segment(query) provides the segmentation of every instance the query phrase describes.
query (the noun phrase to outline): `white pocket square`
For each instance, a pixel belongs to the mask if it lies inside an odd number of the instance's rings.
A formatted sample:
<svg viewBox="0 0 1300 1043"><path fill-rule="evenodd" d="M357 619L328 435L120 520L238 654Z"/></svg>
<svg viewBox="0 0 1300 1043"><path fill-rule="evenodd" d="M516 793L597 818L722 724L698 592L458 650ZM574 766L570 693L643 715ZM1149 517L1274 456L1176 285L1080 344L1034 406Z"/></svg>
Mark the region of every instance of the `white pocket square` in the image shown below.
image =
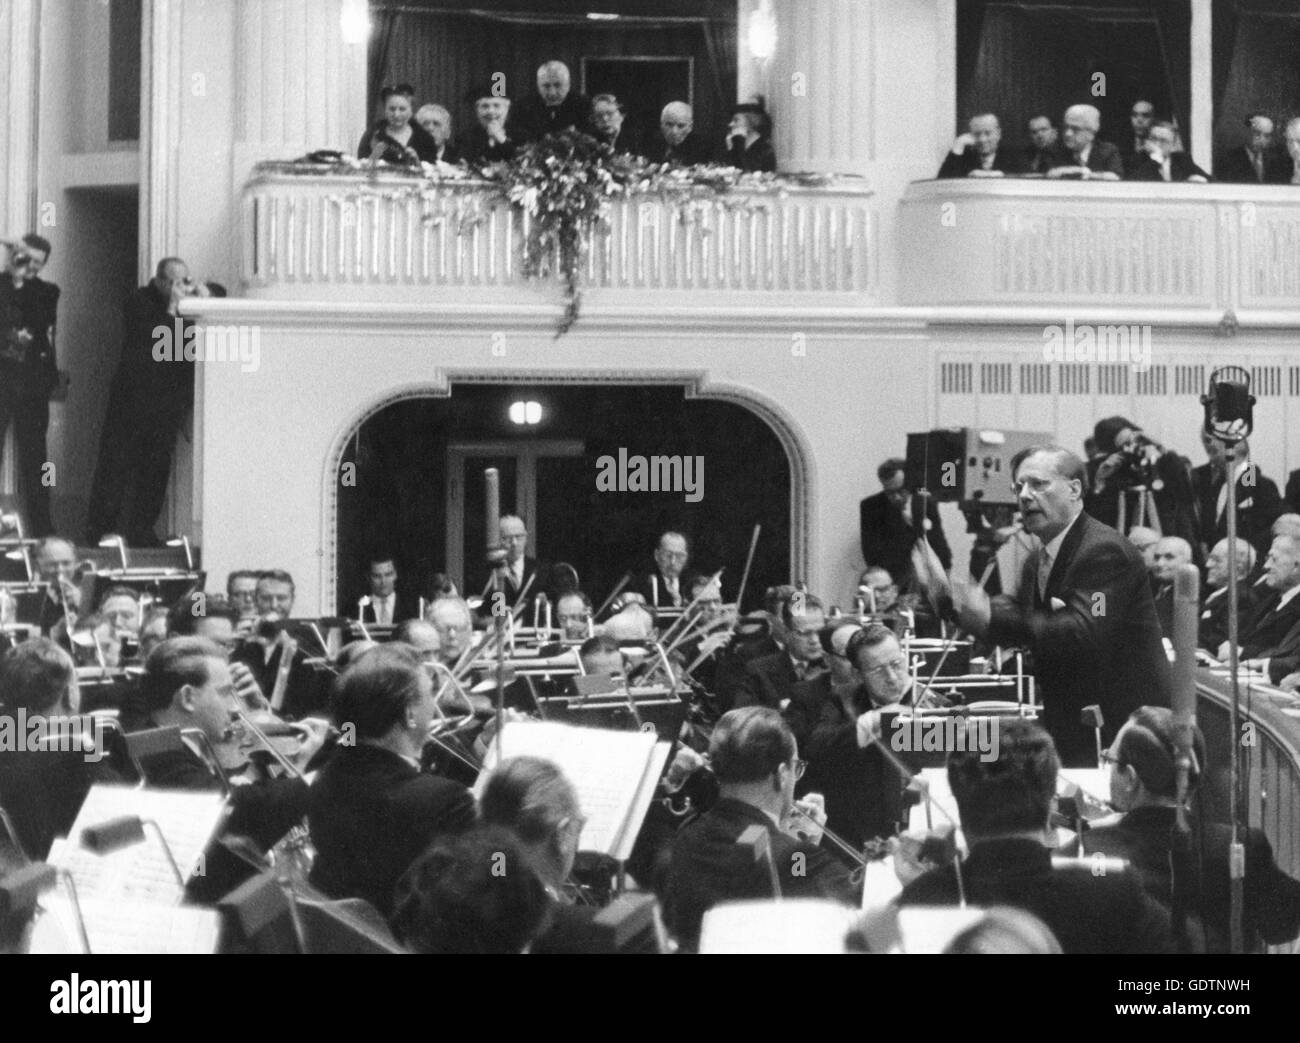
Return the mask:
<svg viewBox="0 0 1300 1043"><path fill-rule="evenodd" d="M1050 609L1053 611L1059 611L1066 608L1066 603L1061 599L1054 597L1050 599Z"/></svg>

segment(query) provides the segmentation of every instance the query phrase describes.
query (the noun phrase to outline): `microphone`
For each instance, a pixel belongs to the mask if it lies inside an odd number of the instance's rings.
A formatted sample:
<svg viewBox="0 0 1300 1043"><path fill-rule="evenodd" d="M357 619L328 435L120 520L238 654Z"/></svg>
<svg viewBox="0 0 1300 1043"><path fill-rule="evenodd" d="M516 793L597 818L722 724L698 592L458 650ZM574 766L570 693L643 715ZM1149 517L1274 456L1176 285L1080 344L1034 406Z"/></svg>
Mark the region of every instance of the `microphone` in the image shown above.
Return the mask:
<svg viewBox="0 0 1300 1043"><path fill-rule="evenodd" d="M1257 398L1250 394L1251 377L1248 371L1239 366L1225 366L1214 370L1210 376L1206 394L1201 396L1204 413L1203 429L1205 433L1227 444L1235 444L1249 437L1253 429L1253 407Z"/></svg>
<svg viewBox="0 0 1300 1043"><path fill-rule="evenodd" d="M1171 706L1175 728L1178 807L1181 814L1193 758L1193 731L1196 720L1196 695L1194 674L1198 639L1199 571L1194 565L1184 564L1177 567L1174 579L1173 636L1175 654L1172 676Z"/></svg>

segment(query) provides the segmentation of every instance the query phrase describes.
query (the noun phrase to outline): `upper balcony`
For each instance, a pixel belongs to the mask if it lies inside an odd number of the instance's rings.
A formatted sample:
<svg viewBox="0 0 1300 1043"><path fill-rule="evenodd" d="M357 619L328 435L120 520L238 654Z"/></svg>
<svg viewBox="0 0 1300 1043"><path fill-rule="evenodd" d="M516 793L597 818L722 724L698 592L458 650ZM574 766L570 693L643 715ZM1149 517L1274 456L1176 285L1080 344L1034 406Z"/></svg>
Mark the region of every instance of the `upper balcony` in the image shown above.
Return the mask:
<svg viewBox="0 0 1300 1043"><path fill-rule="evenodd" d="M419 180L395 171L349 174L297 164L262 164L244 190L242 277L249 296L287 300L338 299L353 292L372 302L497 303L526 284L520 260L530 227L527 215L502 199L496 187L481 180ZM596 297L618 292L620 302L725 301L730 304L780 294L784 303L839 304L876 303L877 264L870 192L858 178L825 178L778 182L720 192L695 185L614 199L607 224L594 232L582 275L582 292Z"/></svg>

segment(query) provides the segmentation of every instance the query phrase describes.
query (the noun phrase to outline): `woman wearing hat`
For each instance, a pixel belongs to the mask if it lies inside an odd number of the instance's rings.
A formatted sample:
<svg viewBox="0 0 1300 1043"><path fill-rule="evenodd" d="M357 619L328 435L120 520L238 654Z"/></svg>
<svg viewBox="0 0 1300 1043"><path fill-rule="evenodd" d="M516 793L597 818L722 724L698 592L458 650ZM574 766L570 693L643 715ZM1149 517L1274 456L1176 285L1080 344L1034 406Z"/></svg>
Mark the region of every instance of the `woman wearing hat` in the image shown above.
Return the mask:
<svg viewBox="0 0 1300 1043"><path fill-rule="evenodd" d="M776 157L769 137L770 121L762 102L745 102L734 106L727 138L724 162L745 172L776 172Z"/></svg>

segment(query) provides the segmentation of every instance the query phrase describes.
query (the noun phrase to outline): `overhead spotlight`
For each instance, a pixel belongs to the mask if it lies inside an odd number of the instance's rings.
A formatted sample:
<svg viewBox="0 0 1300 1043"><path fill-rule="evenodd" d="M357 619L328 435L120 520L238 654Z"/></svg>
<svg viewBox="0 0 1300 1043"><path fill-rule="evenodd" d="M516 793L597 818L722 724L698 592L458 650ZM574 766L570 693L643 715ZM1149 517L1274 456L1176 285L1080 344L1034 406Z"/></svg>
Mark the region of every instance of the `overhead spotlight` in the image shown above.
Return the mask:
<svg viewBox="0 0 1300 1043"><path fill-rule="evenodd" d="M751 56L759 60L766 60L771 58L775 52L777 37L776 21L771 9L770 0L760 0L758 6L751 16L748 29L748 46Z"/></svg>
<svg viewBox="0 0 1300 1043"><path fill-rule="evenodd" d="M369 37L371 28L367 0L343 0L340 17L341 37L344 43L350 45L357 45L366 43Z"/></svg>
<svg viewBox="0 0 1300 1043"><path fill-rule="evenodd" d="M593 21L615 21L619 20L621 16L617 13L601 12L586 12L586 19Z"/></svg>
<svg viewBox="0 0 1300 1043"><path fill-rule="evenodd" d="M520 401L513 402L509 408L509 417L512 423L519 425L535 425L539 423L543 413L541 404L536 401Z"/></svg>
<svg viewBox="0 0 1300 1043"><path fill-rule="evenodd" d="M98 547L104 549L116 547L119 555L121 572L126 572L129 567L128 560L127 545L124 537L116 534L104 535L99 541Z"/></svg>

